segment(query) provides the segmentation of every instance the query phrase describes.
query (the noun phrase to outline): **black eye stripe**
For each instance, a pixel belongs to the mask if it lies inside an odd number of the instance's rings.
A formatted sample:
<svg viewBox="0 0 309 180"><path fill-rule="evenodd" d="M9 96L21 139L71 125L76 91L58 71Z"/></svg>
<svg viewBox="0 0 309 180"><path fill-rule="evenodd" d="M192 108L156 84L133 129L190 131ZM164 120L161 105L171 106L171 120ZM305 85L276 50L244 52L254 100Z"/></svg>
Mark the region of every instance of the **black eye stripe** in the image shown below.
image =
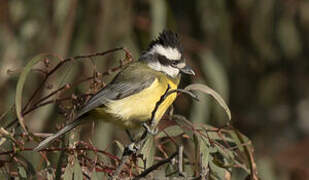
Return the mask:
<svg viewBox="0 0 309 180"><path fill-rule="evenodd" d="M174 65L174 66L176 65L184 62L184 59L176 60L170 60L168 59L163 55L158 54L157 57L159 61L162 65Z"/></svg>
<svg viewBox="0 0 309 180"><path fill-rule="evenodd" d="M158 59L161 64L166 65L170 64L170 62L165 56L161 55L158 54Z"/></svg>

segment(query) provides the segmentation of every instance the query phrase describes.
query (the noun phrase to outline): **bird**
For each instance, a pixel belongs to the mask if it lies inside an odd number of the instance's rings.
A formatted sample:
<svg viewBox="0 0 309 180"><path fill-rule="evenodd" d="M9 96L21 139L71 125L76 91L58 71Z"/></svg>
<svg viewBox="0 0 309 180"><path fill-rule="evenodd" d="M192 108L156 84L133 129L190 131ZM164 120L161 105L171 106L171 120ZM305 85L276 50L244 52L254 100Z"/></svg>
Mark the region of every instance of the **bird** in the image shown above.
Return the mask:
<svg viewBox="0 0 309 180"><path fill-rule="evenodd" d="M144 123L150 120L153 111L157 103L166 91L177 90L181 78L181 74L195 75L193 69L187 65L183 52L183 48L178 34L170 30L163 30L157 37L151 41L148 47L141 55L137 61L130 63L117 74L112 81L90 98L80 110L76 114L75 120L65 126L57 132L39 143L34 149L34 151L39 151L45 148L55 140L79 125L90 120L102 119L103 121L115 124L124 129L134 129L140 127ZM164 114L176 98L176 92L166 97L157 108L153 121L157 125Z"/></svg>

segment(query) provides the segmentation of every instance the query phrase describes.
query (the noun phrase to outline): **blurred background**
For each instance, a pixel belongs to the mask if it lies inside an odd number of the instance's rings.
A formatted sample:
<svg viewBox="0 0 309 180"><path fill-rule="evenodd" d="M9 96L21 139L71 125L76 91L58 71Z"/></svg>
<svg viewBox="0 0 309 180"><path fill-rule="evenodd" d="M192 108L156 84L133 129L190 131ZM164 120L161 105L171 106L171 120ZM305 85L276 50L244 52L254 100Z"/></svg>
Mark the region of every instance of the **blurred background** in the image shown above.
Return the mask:
<svg viewBox="0 0 309 180"><path fill-rule="evenodd" d="M151 40L161 31L166 28L173 30L181 35L187 61L198 74L193 78L183 77L182 88L193 81L206 84L221 94L228 104L232 112L233 125L253 141L259 174L262 179L297 179L308 179L309 175L309 40L309 0L193 0L189 1L143 0L106 0L102 1L62 0L50 0L46 1L34 0L0 0L0 114L4 112L14 104L15 88L19 73L31 57L43 52L56 54L62 57L67 57L103 51L121 46L126 47L136 60ZM174 105L176 113L182 114L192 121L208 123L220 127L226 123L227 118L224 112L211 98L201 95L201 102L194 102L186 96L180 96ZM55 118L56 106L47 106L26 117L26 122L33 131L54 132L56 122L63 120L62 116ZM72 63L64 68L54 77L52 90L66 83L91 74L90 70L93 66L90 60L80 63ZM122 133L115 131L108 125L101 123L95 132L94 139L96 146L105 148L114 137ZM119 52L112 55L92 59L98 71L102 72L118 64L124 54ZM42 78L34 73L25 90L25 94L39 84ZM76 93L83 91L83 87L77 87Z"/></svg>

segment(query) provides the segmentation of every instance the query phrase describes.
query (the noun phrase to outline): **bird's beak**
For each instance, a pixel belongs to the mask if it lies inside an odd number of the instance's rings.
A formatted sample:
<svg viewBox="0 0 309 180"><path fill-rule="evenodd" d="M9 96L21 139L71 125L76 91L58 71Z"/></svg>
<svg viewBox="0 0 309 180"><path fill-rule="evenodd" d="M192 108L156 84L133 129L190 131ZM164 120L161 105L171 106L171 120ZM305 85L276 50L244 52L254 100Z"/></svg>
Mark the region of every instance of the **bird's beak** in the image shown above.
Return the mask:
<svg viewBox="0 0 309 180"><path fill-rule="evenodd" d="M195 75L195 72L193 70L190 66L186 65L185 67L181 68L178 69L182 72L182 73L191 75Z"/></svg>

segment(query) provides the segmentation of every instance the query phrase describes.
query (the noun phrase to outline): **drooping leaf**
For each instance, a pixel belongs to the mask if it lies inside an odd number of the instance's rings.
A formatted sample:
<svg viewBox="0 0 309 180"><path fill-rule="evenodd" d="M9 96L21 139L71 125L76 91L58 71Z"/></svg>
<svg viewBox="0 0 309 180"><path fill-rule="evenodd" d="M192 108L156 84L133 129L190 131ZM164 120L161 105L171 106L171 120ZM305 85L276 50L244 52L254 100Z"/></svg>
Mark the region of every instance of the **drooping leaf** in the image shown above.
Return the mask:
<svg viewBox="0 0 309 180"><path fill-rule="evenodd" d="M210 175L213 179L222 180L229 180L231 179L231 175L229 171L225 169L218 166L211 160L210 162L209 160L209 165L211 170L211 174Z"/></svg>
<svg viewBox="0 0 309 180"><path fill-rule="evenodd" d="M225 111L230 121L232 119L230 110L225 102L221 96L215 91L209 87L203 84L191 84L185 88L185 90L194 91L198 91L211 95L219 104Z"/></svg>
<svg viewBox="0 0 309 180"><path fill-rule="evenodd" d="M23 117L22 112L23 105L22 101L23 95L23 88L26 81L27 77L34 65L38 63L40 61L45 57L48 55L46 54L39 54L30 60L23 70L19 77L16 89L15 102L15 106L18 119L21 126L26 133L27 133L27 131L26 126L25 126Z"/></svg>
<svg viewBox="0 0 309 180"><path fill-rule="evenodd" d="M211 50L203 50L199 53L201 60L202 58L201 64L201 68L202 68L206 78L207 84L209 84L212 88L216 89L216 92L220 93L220 96L224 98L228 99L229 95L228 76L226 70L223 63L224 59L224 58L215 55L215 53ZM223 115L220 111L220 107L216 106L215 105L213 111L217 122L221 124L221 125L225 124L224 117L224 113ZM201 84L205 84L204 80ZM210 106L211 105L208 101L208 105Z"/></svg>

